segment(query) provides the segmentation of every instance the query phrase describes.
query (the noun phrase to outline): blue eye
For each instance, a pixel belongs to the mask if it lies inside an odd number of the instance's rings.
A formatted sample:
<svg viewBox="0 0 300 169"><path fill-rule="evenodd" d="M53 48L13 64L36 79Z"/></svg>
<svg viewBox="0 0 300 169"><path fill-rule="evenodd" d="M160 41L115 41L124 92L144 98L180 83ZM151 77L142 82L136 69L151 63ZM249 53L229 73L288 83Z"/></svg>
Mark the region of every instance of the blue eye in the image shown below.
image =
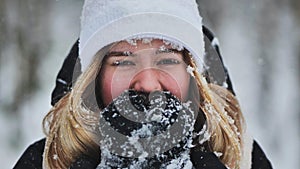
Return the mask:
<svg viewBox="0 0 300 169"><path fill-rule="evenodd" d="M171 58L169 59L163 59L157 62L158 65L174 65L182 63L180 61L176 59Z"/></svg>
<svg viewBox="0 0 300 169"><path fill-rule="evenodd" d="M135 65L135 63L131 61L127 60L117 60L113 62L112 65L115 66L128 66Z"/></svg>

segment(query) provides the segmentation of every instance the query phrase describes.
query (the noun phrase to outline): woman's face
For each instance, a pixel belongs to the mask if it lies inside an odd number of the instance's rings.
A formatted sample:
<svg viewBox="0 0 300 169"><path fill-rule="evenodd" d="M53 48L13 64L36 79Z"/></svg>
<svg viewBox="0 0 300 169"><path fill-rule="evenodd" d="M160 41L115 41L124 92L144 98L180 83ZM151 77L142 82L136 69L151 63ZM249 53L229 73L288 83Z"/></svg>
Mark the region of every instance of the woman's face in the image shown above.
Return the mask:
<svg viewBox="0 0 300 169"><path fill-rule="evenodd" d="M183 59L182 51L174 50L170 45L166 45L162 40L153 40L149 43L144 43L139 40L134 46L125 41L120 42L116 44L110 49L103 62L100 74L101 97L105 107L116 97L126 90L131 89L148 93L158 90L163 91L169 91L181 100L185 100L187 97L190 80L190 76L186 69L187 66Z"/></svg>

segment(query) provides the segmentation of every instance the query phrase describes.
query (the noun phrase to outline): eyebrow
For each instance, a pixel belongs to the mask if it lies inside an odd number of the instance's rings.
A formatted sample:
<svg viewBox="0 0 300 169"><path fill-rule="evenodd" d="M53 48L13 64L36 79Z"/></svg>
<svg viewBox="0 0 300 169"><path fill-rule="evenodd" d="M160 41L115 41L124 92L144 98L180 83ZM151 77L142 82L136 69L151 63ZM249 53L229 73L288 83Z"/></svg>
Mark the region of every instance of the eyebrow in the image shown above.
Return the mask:
<svg viewBox="0 0 300 169"><path fill-rule="evenodd" d="M116 56L114 57L123 56L134 56L134 54L132 52L128 51L111 51L113 52L109 52L104 56Z"/></svg>
<svg viewBox="0 0 300 169"><path fill-rule="evenodd" d="M183 52L183 50L179 50L171 48L167 48L163 49L159 49L155 52L159 53L168 52L181 53Z"/></svg>
<svg viewBox="0 0 300 169"><path fill-rule="evenodd" d="M128 56L134 56L136 55L132 52L128 51L111 51L113 52L109 52L104 56L109 57L113 57ZM171 48L167 48L163 50L159 49L156 50L157 55L158 53L171 52L177 53L181 53L183 52L176 49Z"/></svg>

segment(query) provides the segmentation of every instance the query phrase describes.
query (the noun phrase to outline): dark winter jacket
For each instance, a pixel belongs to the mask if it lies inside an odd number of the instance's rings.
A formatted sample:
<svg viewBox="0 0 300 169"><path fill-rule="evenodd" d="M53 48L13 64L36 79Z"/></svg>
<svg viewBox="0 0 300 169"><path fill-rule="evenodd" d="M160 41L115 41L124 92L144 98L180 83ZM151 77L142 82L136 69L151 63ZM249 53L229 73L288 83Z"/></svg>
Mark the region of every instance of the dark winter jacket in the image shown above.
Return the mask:
<svg viewBox="0 0 300 169"><path fill-rule="evenodd" d="M220 54L218 44L213 43L215 38L211 32L205 27L203 27L205 38L206 59L205 61L208 66L210 74L207 74L207 80L211 83L215 83L221 85L226 83L227 89L234 94L230 78L224 65ZM54 105L58 101L68 92L72 89L73 80L77 78L81 73L80 65L80 61L78 57L78 40L73 46L69 54L65 60L62 67L57 76L55 89L53 90L51 104ZM41 139L28 147L14 167L14 169L42 169L42 164L43 154L45 143L45 139ZM194 168L199 169L224 169L227 168L223 165L215 154L215 153L207 151L197 151L191 150L190 157ZM252 162L251 169L270 169L272 168L271 164L258 144L254 140L252 147ZM69 167L72 169L95 169L98 165L101 159L95 160L91 159L86 156L81 156ZM222 74L217 72L221 70L224 72L226 72Z"/></svg>
<svg viewBox="0 0 300 169"><path fill-rule="evenodd" d="M14 167L14 169L42 169L42 157L44 149L45 143L45 139L43 139L29 146L18 161ZM226 168L218 159L214 153L210 152L195 152L191 154L191 158L195 168L204 169L224 169ZM271 165L269 161L262 150L255 141L253 145L252 158L252 169L272 169ZM92 160L85 156L81 156L83 157L78 158L76 162L75 161L69 169L95 169L99 163L99 161ZM197 160L192 159L198 159Z"/></svg>

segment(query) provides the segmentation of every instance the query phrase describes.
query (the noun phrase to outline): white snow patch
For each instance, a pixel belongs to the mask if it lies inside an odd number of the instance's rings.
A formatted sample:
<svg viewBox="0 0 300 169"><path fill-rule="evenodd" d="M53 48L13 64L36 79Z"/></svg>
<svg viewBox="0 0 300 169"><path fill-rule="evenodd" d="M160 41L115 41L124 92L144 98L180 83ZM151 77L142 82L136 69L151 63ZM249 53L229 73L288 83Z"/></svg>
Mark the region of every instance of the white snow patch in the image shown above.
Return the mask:
<svg viewBox="0 0 300 169"><path fill-rule="evenodd" d="M213 47L214 46L219 46L219 41L215 36L211 43Z"/></svg>
<svg viewBox="0 0 300 169"><path fill-rule="evenodd" d="M218 157L220 157L224 154L223 153L215 151L214 150L214 154Z"/></svg>
<svg viewBox="0 0 300 169"><path fill-rule="evenodd" d="M53 157L54 160L58 160L58 155L56 154L54 154Z"/></svg>
<svg viewBox="0 0 300 169"><path fill-rule="evenodd" d="M189 65L188 65L186 69L186 70L192 77L196 77L195 76L193 72L195 69Z"/></svg>

